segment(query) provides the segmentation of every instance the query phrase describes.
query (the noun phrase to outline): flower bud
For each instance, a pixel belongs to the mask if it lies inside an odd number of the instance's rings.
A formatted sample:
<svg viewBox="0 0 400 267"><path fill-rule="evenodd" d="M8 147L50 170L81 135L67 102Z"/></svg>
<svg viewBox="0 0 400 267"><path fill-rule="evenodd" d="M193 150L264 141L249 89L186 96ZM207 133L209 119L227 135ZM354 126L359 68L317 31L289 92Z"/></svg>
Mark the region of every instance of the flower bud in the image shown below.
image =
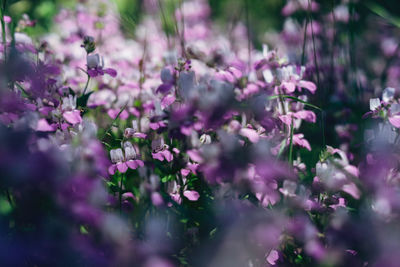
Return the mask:
<svg viewBox="0 0 400 267"><path fill-rule="evenodd" d="M89 69L93 69L99 67L100 65L101 60L99 54L95 54L93 55L87 55L87 66Z"/></svg>
<svg viewBox="0 0 400 267"><path fill-rule="evenodd" d="M132 128L126 128L124 132L124 137L127 138L131 138L133 137L135 132L137 132Z"/></svg>
<svg viewBox="0 0 400 267"><path fill-rule="evenodd" d="M94 40L94 38L90 36L85 36L83 42L83 44L81 46L82 48L83 46L87 53L88 54L94 51L96 47Z"/></svg>
<svg viewBox="0 0 400 267"><path fill-rule="evenodd" d="M203 144L211 144L211 136L206 134L203 134L200 138L200 142Z"/></svg>

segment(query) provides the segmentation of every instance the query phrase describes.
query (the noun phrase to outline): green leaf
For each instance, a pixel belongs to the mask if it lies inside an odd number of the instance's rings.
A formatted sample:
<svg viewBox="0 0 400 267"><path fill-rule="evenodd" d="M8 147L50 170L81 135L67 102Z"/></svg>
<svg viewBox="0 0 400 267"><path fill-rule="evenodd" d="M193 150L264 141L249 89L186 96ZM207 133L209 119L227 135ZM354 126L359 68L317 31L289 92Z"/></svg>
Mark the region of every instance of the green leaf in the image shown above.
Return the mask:
<svg viewBox="0 0 400 267"><path fill-rule="evenodd" d="M77 104L79 108L80 107L85 108L87 105L88 99L93 92L94 91L92 91L88 93L79 97L77 100Z"/></svg>
<svg viewBox="0 0 400 267"><path fill-rule="evenodd" d="M307 106L313 108L317 110L322 111L322 109L317 106L316 106L305 101L295 97L287 95L274 95L267 98L270 100L277 99L281 97L284 98L291 99L296 101L302 103Z"/></svg>
<svg viewBox="0 0 400 267"><path fill-rule="evenodd" d="M163 177L162 177L161 181L164 183L174 180L174 176L172 175L168 175Z"/></svg>
<svg viewBox="0 0 400 267"><path fill-rule="evenodd" d="M214 229L210 231L209 235L211 236L209 237L212 237L216 234L217 230L217 228L214 228Z"/></svg>
<svg viewBox="0 0 400 267"><path fill-rule="evenodd" d="M4 198L1 198L0 201L0 214L4 214L3 215L10 213L12 211L12 207L8 200Z"/></svg>
<svg viewBox="0 0 400 267"><path fill-rule="evenodd" d="M379 16L385 19L390 23L399 28L400 28L400 18L392 15L383 7L375 3L372 3L370 2L365 4L370 10Z"/></svg>
<svg viewBox="0 0 400 267"><path fill-rule="evenodd" d="M86 227L82 225L81 224L80 229L81 234L86 234L84 235L89 234L88 230L85 228Z"/></svg>

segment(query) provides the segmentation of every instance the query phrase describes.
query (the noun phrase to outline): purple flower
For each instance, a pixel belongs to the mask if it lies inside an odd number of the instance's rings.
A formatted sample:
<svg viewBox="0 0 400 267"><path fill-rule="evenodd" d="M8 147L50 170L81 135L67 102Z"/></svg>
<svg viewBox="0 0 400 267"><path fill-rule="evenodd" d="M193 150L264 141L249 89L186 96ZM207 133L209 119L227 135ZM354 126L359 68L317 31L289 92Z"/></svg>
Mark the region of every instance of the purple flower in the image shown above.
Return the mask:
<svg viewBox="0 0 400 267"><path fill-rule="evenodd" d="M103 56L102 58L99 54L96 54L92 55L87 55L87 72L90 77L94 77L101 76L105 74L107 74L113 77L117 77L117 72L115 69L109 68L104 69L104 63Z"/></svg>

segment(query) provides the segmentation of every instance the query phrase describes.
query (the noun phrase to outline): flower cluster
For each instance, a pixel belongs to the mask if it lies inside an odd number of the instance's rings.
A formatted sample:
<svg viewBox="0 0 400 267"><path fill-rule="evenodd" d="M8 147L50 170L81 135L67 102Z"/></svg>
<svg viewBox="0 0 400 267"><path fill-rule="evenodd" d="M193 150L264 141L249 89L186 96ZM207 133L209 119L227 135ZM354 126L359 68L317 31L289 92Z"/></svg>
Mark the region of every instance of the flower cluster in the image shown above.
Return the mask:
<svg viewBox="0 0 400 267"><path fill-rule="evenodd" d="M398 140L400 124L400 102L394 87L383 89L382 98L370 98L370 112L351 112L351 108L333 112L324 101L349 100L349 95L343 93L343 79L336 85L330 85L331 77L327 74L319 75L329 62L308 59L323 58L323 23L330 18L322 16L319 22L307 17L303 35L293 29L298 26L291 17L299 13L315 14L321 6L314 1L288 1L281 13L287 17L281 37L283 45L270 50L266 44L260 52L248 40L248 29L241 23L234 24L230 32L225 33L212 23L208 2L204 0L178 1L171 14L167 1L141 1L145 14L135 29L134 39L128 38L122 30L112 2L88 0L71 9L62 9L56 16L52 33L33 40L23 30L36 24L24 15L17 29L12 29L9 16L2 19L5 28L0 67L0 182L0 233L8 238L0 239L0 245L11 252L0 256L0 261L7 265L140 266L344 266L395 266L400 260L396 252L399 248L400 181ZM331 10L338 23L347 23L350 19L344 3ZM348 121L337 122L350 114L363 122L361 127ZM290 48L304 44L302 60ZM364 136L357 147L352 141L355 131ZM175 34L170 34L166 18L173 17ZM340 66L333 66L333 75L344 73ZM105 68L104 60L113 68Z"/></svg>

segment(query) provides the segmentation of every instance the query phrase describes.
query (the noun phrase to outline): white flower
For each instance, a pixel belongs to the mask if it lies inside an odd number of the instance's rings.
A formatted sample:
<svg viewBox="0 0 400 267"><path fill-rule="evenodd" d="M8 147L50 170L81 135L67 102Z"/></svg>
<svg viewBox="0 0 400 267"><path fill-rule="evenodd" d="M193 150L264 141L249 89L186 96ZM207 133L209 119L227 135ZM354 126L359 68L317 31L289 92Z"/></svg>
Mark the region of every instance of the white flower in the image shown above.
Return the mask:
<svg viewBox="0 0 400 267"><path fill-rule="evenodd" d="M274 77L270 69L267 69L263 71L263 75L264 79L267 83L269 83L273 82L274 78Z"/></svg>
<svg viewBox="0 0 400 267"><path fill-rule="evenodd" d="M375 111L379 106L380 108L381 102L380 104L380 99L378 98L372 98L374 99L370 99L370 109L371 111Z"/></svg>
<svg viewBox="0 0 400 267"><path fill-rule="evenodd" d="M119 149L112 149L110 152L111 161L114 163L119 163L124 161L124 157L123 152L121 148L117 148Z"/></svg>
<svg viewBox="0 0 400 267"><path fill-rule="evenodd" d="M18 43L24 44L33 45L33 41L32 40L27 34L23 33L16 32L14 36L15 38L15 42Z"/></svg>
<svg viewBox="0 0 400 267"><path fill-rule="evenodd" d="M203 144L211 144L211 136L206 134L203 134L200 138L200 142Z"/></svg>
<svg viewBox="0 0 400 267"><path fill-rule="evenodd" d="M278 190L285 196L293 197L295 196L295 192L297 187L297 184L295 182L287 180L285 180L283 184L283 187Z"/></svg>
<svg viewBox="0 0 400 267"><path fill-rule="evenodd" d="M376 199L371 206L372 210L373 210L380 215L381 215L384 217L388 217L391 213L392 208L389 202L386 198L381 197L377 199Z"/></svg>
<svg viewBox="0 0 400 267"><path fill-rule="evenodd" d="M164 143L164 139L162 137L160 138L154 139L151 144L152 148L152 151L155 153L161 151L166 148L169 147Z"/></svg>
<svg viewBox="0 0 400 267"><path fill-rule="evenodd" d="M72 110L76 109L76 106L77 100L76 96L68 95L68 97L64 97L62 103L62 109L65 110Z"/></svg>
<svg viewBox="0 0 400 267"><path fill-rule="evenodd" d="M136 159L137 155L136 151L131 142L125 142L124 145L125 155L125 159L128 160L132 160Z"/></svg>
<svg viewBox="0 0 400 267"><path fill-rule="evenodd" d="M382 98L385 103L389 102L389 101L393 100L395 93L395 88L387 87L389 88L387 88L383 91Z"/></svg>

